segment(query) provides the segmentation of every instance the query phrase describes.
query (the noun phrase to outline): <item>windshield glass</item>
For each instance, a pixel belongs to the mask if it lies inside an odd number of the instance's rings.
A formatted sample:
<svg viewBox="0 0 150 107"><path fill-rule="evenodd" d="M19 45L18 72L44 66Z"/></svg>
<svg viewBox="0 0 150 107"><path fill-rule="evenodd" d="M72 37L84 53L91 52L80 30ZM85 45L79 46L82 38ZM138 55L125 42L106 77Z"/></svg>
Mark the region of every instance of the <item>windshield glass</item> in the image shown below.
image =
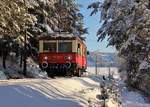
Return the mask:
<svg viewBox="0 0 150 107"><path fill-rule="evenodd" d="M60 42L58 45L58 51L61 52L72 52L72 42Z"/></svg>
<svg viewBox="0 0 150 107"><path fill-rule="evenodd" d="M56 52L57 48L56 47L56 43L54 42L55 43L45 42L43 44L43 50L46 52Z"/></svg>

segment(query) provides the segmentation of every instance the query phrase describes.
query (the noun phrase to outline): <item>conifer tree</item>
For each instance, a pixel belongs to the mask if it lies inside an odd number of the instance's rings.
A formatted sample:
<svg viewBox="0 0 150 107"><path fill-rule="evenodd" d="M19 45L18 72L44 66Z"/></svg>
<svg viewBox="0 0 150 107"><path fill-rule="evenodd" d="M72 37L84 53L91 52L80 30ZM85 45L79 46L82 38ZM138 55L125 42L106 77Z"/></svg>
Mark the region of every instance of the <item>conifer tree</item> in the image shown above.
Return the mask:
<svg viewBox="0 0 150 107"><path fill-rule="evenodd" d="M102 25L98 31L97 33L98 39L98 41L103 40L107 36L109 37L108 42L109 40L109 45L115 46L118 51L119 51L119 55L125 59L127 63L127 71L129 82L131 79L130 85L138 87L141 83L139 82L145 78L142 77L147 75L148 79L150 77L149 73L150 69L150 0L104 0L104 2L97 2L92 4L87 8L92 8L93 10L91 14L92 15L100 11L101 15L101 21Z"/></svg>

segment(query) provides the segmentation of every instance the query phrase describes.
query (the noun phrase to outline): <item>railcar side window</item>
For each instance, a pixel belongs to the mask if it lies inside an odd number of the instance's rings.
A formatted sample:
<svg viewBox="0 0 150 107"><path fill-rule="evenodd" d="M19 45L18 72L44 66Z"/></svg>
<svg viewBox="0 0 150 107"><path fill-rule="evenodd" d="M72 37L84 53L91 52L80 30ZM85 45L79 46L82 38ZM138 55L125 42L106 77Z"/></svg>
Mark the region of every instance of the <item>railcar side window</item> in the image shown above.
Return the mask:
<svg viewBox="0 0 150 107"><path fill-rule="evenodd" d="M78 42L77 52L80 56L81 54L81 46Z"/></svg>
<svg viewBox="0 0 150 107"><path fill-rule="evenodd" d="M58 45L58 51L61 52L72 52L72 42L59 42Z"/></svg>
<svg viewBox="0 0 150 107"><path fill-rule="evenodd" d="M43 50L47 52L56 52L57 49L56 44L57 43L44 42L43 45Z"/></svg>

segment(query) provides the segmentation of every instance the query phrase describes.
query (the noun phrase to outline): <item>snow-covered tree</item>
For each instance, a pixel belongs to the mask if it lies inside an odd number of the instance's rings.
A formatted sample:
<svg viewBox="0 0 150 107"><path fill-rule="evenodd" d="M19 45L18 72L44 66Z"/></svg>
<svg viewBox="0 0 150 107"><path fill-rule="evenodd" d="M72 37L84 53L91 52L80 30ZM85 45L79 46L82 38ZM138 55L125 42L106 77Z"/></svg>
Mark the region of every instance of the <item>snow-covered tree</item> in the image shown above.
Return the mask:
<svg viewBox="0 0 150 107"><path fill-rule="evenodd" d="M26 67L26 61L27 57L31 56L35 59L39 58L38 57L38 48L37 46L38 42L37 37L43 35L48 35L51 33L63 31L65 32L72 33L76 34L77 36L81 36L82 34L87 33L87 29L84 28L83 23L83 17L78 8L79 8L75 0L1 0L0 3L0 56L2 57L3 61L3 67L6 68L6 66L5 62L7 57L11 52L15 52L16 59L20 58L20 66L21 68L24 60L24 70Z"/></svg>
<svg viewBox="0 0 150 107"><path fill-rule="evenodd" d="M98 34L98 41L102 40L107 36L109 37L108 41L110 41L108 45L112 45L116 47L116 48L119 52L119 55L123 57L127 61L127 65L128 79L133 81L131 85L138 85L140 84L138 80L142 79L141 75L144 73L145 74L150 77L149 70L150 72L150 0L104 0L104 2L97 2L92 4L87 8L92 8L94 9L91 15L95 14L98 11L100 11L102 25L98 31L97 36Z"/></svg>
<svg viewBox="0 0 150 107"><path fill-rule="evenodd" d="M11 0L1 0L0 3L0 35L3 36L10 36L14 37L20 35L17 33L19 33L23 32L27 25L33 25L36 20L35 16L34 16L30 14L29 15L26 9L28 7L26 6L25 1L19 2L21 1Z"/></svg>
<svg viewBox="0 0 150 107"><path fill-rule="evenodd" d="M33 26L36 21L36 17L28 13L27 9L27 5L25 0L24 1L20 0L16 1L17 0L1 0L0 3L0 33L1 43L1 47L0 51L3 58L3 67L6 68L5 61L8 54L12 49L11 47L13 43L16 43L13 41L18 41L18 43L21 39L22 38L26 39L24 37L26 34L25 30L26 31L28 27L29 26Z"/></svg>

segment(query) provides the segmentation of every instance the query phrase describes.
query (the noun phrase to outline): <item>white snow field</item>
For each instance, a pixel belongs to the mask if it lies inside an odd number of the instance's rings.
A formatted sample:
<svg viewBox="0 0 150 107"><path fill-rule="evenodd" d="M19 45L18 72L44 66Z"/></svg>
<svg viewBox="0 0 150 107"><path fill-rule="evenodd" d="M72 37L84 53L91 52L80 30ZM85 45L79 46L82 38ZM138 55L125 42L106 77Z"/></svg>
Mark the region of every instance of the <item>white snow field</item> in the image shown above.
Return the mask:
<svg viewBox="0 0 150 107"><path fill-rule="evenodd" d="M139 93L134 91L129 91L125 88L121 95L122 100L123 104L122 106L125 107L150 107L150 104L146 103L143 96Z"/></svg>
<svg viewBox="0 0 150 107"><path fill-rule="evenodd" d="M96 95L99 94L100 90L99 89L99 83L94 82L92 79L84 77L82 78L75 77L73 78L66 78L46 79L48 80L40 79L30 79L10 80L1 80L0 83L0 107L47 107L86 107L89 105L88 101L96 101Z"/></svg>
<svg viewBox="0 0 150 107"><path fill-rule="evenodd" d="M101 75L108 75L108 69L106 68L100 71L102 72L99 72L99 75L95 76L94 73L95 72L94 68L88 68L88 73L90 74L86 77L74 77L70 78L60 77L56 77L56 79L29 79L9 80L0 80L0 107L100 107L99 105L99 101L96 97L99 93L100 95L100 90L99 86L101 81L102 81ZM143 96L137 92L129 91L121 84L123 88L122 89L121 97L123 105L123 107L150 107L150 105L146 103ZM119 80L119 75L116 70L118 69L114 68L111 68L111 72L115 72L114 73ZM109 103L109 107L117 107L114 103Z"/></svg>
<svg viewBox="0 0 150 107"><path fill-rule="evenodd" d="M118 69L114 67L110 68L103 67L101 68L98 67L97 70L97 76L95 77L95 76L91 77L94 78L96 78L97 79L94 79L99 81L99 79L97 78L96 77L101 76L103 75L108 76L109 74L109 70L111 75L112 74L113 74L115 79L119 80L118 81L119 87L120 87L121 95L122 107L150 107L150 104L145 101L145 98L140 92L136 91L130 91L126 88L125 84L121 79L119 72L118 74ZM90 75L94 75L96 74L96 68L94 67L89 67L87 70ZM110 107L112 107L111 104Z"/></svg>
<svg viewBox="0 0 150 107"><path fill-rule="evenodd" d="M102 76L103 75L108 76L109 74L109 70L111 75L112 74L113 74L115 78L119 78L120 77L118 72L118 68L114 67L109 67L111 68L107 67L97 67L97 73L96 71L96 67L88 67L87 70L89 75L97 75L95 74Z"/></svg>

